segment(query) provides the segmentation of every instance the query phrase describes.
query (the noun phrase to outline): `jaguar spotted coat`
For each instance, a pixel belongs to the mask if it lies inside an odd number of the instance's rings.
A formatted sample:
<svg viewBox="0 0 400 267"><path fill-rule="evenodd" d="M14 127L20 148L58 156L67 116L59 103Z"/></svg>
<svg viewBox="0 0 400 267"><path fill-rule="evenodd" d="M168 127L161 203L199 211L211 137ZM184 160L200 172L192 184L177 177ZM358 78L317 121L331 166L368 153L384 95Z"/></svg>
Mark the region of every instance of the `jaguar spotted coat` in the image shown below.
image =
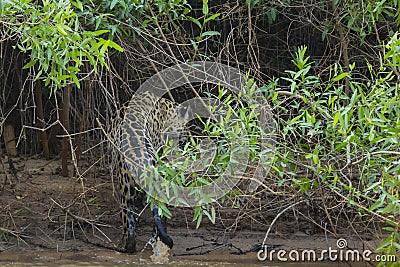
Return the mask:
<svg viewBox="0 0 400 267"><path fill-rule="evenodd" d="M123 226L124 230L123 241L126 252L131 253L136 251L136 245L135 226L139 219L139 212L144 208L146 200L145 194L139 191L135 179L140 178L147 166L156 164L154 155L159 147L166 142L165 130L182 126L184 116L175 110L176 104L164 98L160 99L150 92L146 92L140 93L136 93L132 98L125 110L124 118L114 130L113 137L113 159L119 186L119 191ZM160 238L160 240L172 249L173 241L167 234L166 229L158 214L158 208L156 204L153 210L155 224L153 234L154 239Z"/></svg>

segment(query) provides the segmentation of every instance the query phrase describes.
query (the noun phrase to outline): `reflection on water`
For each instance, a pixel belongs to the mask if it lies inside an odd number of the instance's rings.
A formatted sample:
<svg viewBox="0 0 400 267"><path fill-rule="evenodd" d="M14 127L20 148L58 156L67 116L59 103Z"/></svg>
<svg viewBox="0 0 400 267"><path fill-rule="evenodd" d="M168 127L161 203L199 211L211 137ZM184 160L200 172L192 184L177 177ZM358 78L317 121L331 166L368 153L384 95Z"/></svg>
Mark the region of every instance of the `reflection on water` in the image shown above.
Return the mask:
<svg viewBox="0 0 400 267"><path fill-rule="evenodd" d="M162 242L156 242L160 244L154 247L153 256L149 250L133 255L129 255L107 250L101 250L83 251L75 253L69 252L39 251L31 251L27 252L15 251L5 251L0 253L0 266L19 266L68 267L100 267L123 266L132 266L161 267L154 262L167 262L162 260L168 259L169 251L168 247L164 248ZM211 253L206 255L178 257L170 256L169 262L163 265L174 267L186 266L191 267L205 266L210 267L240 266L247 267L271 267L275 266L282 267L292 267L296 266L305 267L329 267L350 266L354 267L367 266L362 263L353 263L321 262L316 263L306 262L294 262L290 263L274 262L261 262L257 260L256 253L251 253L244 255L231 255L228 250L223 252Z"/></svg>
<svg viewBox="0 0 400 267"><path fill-rule="evenodd" d="M101 267L124 266L137 266L156 267L160 267L160 263L154 263L150 261L143 261L135 262L137 261L128 262L130 261L106 262L103 263L99 262L83 262L61 261L54 261L56 262L26 263L13 262L5 263L0 262L0 266L32 266L55 267L71 267L75 266L80 267ZM162 265L167 266L175 267L186 266L190 267L203 266L214 267L221 266L242 266L246 267L261 266L277 266L275 265L265 265L261 264L259 265L249 264L251 265L243 264L239 264L224 262L206 262L200 261L178 260L174 260Z"/></svg>
<svg viewBox="0 0 400 267"><path fill-rule="evenodd" d="M195 267L199 266L216 267L234 266L253 267L292 267L296 266L305 267L329 267L352 266L350 267L367 266L359 263L354 265L346 263L305 263L301 262L285 263L265 263L261 262L258 264L251 263L253 264L226 262L214 262L200 261L178 260L173 260L166 264L156 264L149 261L133 262L116 262L112 263L88 262L76 262L60 261L44 263L17 263L19 262L1 263L0 261L0 266L15 266L19 267L26 266L56 267L71 267L75 266L80 267L101 267L124 266L137 266L156 267L165 266L178 267L182 266Z"/></svg>

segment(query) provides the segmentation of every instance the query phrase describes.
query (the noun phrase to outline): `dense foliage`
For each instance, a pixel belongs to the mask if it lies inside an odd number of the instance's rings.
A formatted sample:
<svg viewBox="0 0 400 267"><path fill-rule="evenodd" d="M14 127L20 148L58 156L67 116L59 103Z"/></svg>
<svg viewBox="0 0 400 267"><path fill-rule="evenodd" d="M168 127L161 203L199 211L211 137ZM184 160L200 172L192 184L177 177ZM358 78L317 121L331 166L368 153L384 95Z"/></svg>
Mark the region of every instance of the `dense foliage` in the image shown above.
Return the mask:
<svg viewBox="0 0 400 267"><path fill-rule="evenodd" d="M241 184L219 201L212 203L213 196L197 193L198 206L194 208L194 219L199 227L204 214L215 223L219 207L228 206L245 208L249 217L267 210L281 210L297 207L297 214L337 237L346 222L355 223L349 227L357 236L381 234L388 237L376 250L389 256L400 252L400 144L400 35L400 3L396 0L337 1L295 0L272 1L260 0L232 1L147 0L111 1L68 0L57 1L7 0L0 2L1 62L0 133L8 123L23 133L26 140L22 150L40 154L36 124L36 110L44 110L42 132L59 120L59 104L66 100L57 93L62 91L75 97L71 104L70 120L63 120L61 129L70 129L77 133L69 137L76 175L82 182L87 178L78 163L80 151L96 146L99 139L107 139L98 128L99 124L107 124L108 118L127 101L134 90L148 77L167 66L183 62L206 60L227 63L248 72L246 90L239 94L231 94L221 87L209 91L193 87L171 94L179 101L198 95L213 97L227 104L220 122L202 121L202 136L218 139L217 156L206 171L193 174L189 180L184 177L190 162L186 160L172 164L162 161L171 152L165 147L157 160L166 163L158 166L156 174L165 178L168 195L161 196L173 199L174 184L187 187L206 185L223 172L231 158L225 156L232 142L244 142L249 148L250 163L261 162L271 169L257 192L247 192ZM257 106L248 101L257 95L267 101L274 115L276 143L272 154L257 143L266 134L257 124ZM205 149L200 138L193 137L177 156L197 161ZM296 205L307 201L309 210L318 209L325 215L320 218L314 217ZM251 201L264 199L280 200L258 206ZM167 206L161 204L161 212L168 216L173 215ZM46 104L36 106L37 94ZM381 265L398 266L398 263L380 262ZM181 205L186 200L177 198L175 203ZM51 146L56 147L58 143L49 139ZM244 137L238 129L248 133Z"/></svg>

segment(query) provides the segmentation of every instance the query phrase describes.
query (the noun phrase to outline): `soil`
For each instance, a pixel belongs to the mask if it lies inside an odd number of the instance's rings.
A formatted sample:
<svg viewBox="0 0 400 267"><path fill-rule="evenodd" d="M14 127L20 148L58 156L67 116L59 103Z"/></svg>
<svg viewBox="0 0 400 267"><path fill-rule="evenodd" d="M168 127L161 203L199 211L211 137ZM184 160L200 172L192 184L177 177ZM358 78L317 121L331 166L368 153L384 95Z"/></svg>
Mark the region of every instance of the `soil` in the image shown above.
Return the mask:
<svg viewBox="0 0 400 267"><path fill-rule="evenodd" d="M150 263L151 247L133 256L120 252L121 224L119 212L119 206L108 169L92 168L92 163L83 164L80 168L87 170L82 179L60 176L60 160L46 161L38 157L12 159L16 170L16 177L11 172L7 162L3 157L0 170L0 266L18 262L25 266L29 263L45 263L49 266L82 262L91 262L93 266L122 263ZM220 219L214 224L205 221L200 228L196 229L191 210L175 208L171 210L175 216L168 223L168 232L174 240L174 247L170 252L170 260L177 265L185 266L208 262L220 265L235 263L241 266L260 265L255 247L262 244L268 225L244 219L234 225L239 213L234 209L225 209L220 212ZM268 249L300 250L311 249L319 251L329 247L336 248L336 238L327 236L323 233L314 233L311 228L301 222L277 221L267 240ZM151 215L147 208L138 227L138 248L142 249L151 236L152 228ZM375 250L381 240L375 239L360 243L356 237L346 236L347 248ZM274 267L282 264L274 260ZM241 250L249 253L237 255Z"/></svg>

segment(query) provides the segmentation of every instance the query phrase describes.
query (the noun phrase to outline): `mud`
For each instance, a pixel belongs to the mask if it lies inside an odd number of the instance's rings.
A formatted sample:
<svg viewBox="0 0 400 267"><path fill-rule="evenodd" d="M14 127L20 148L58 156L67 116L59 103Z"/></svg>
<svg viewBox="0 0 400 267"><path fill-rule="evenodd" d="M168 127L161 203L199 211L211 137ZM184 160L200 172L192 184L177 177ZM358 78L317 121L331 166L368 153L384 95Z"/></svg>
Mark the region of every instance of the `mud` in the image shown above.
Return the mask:
<svg viewBox="0 0 400 267"><path fill-rule="evenodd" d="M168 266L332 266L342 266L339 262L321 261L317 263L307 262L280 262L275 258L271 261L259 261L255 247L263 242L268 225L246 220L233 224L238 217L238 211L234 209L225 209L219 212L220 217L215 225L205 221L199 229L195 229L195 223L191 221L193 211L186 209L172 209L174 218L168 221L168 232L174 240L174 249L167 252L161 248L154 256L151 246L142 252L131 255L119 252L122 229L119 214L119 206L116 196L113 192L113 184L107 170L93 167L95 163L87 162L79 167L86 172L79 179L75 177L66 178L60 176L59 161L44 161L39 158L13 158L17 171L17 178L8 169L0 169L0 266L133 266L140 265L153 266L155 262L167 263L165 255L168 252ZM337 249L336 238L323 232L314 233L308 224L287 220L277 221L267 240L268 249L296 250L301 251L309 249L319 251L330 248ZM147 209L138 227L138 247L139 251L149 240L152 232L151 213ZM348 249L369 250L373 251L380 243L381 239L371 237L368 241L360 242L358 237L345 235ZM350 266L364 266L364 263L351 262ZM242 251L247 253L239 255Z"/></svg>

